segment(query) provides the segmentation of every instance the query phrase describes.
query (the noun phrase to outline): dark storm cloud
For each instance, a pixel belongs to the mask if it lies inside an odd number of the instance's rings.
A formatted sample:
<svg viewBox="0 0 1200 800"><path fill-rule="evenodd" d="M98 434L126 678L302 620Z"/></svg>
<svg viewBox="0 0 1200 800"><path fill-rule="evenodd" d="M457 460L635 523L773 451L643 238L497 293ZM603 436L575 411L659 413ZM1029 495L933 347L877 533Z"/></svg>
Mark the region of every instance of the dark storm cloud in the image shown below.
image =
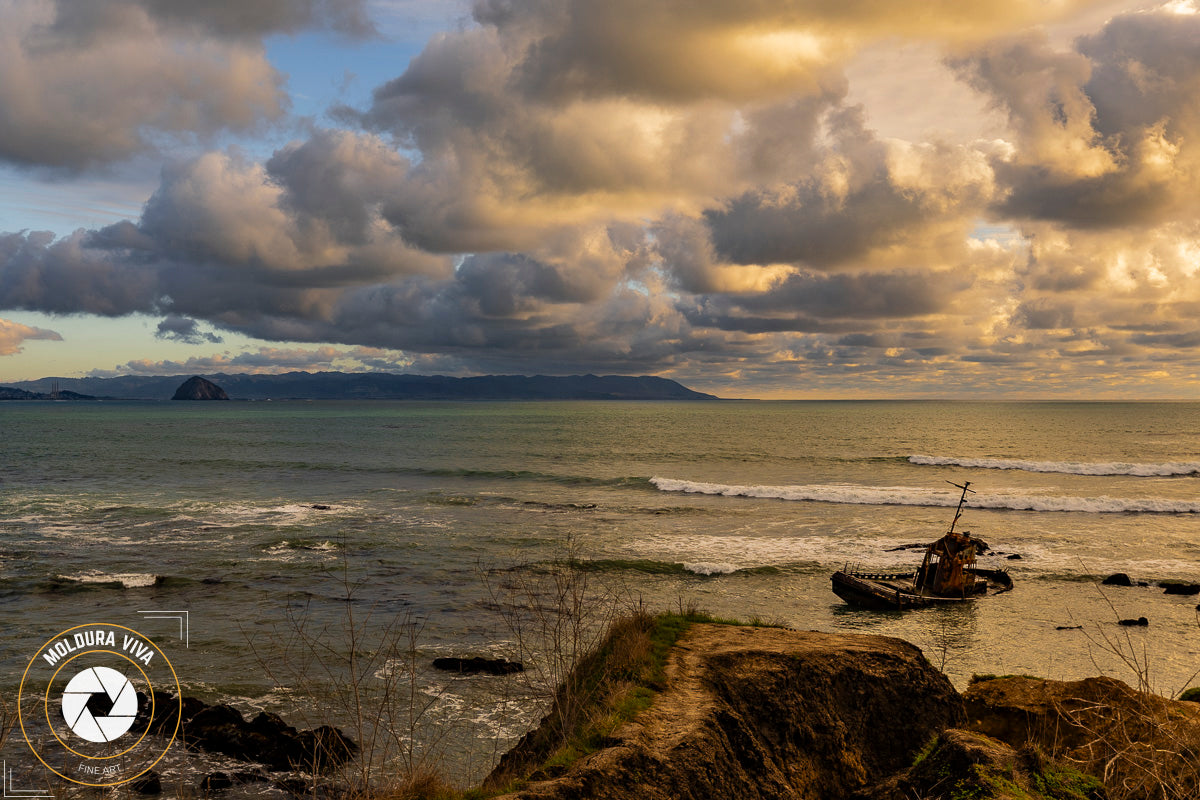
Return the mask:
<svg viewBox="0 0 1200 800"><path fill-rule="evenodd" d="M1075 319L1074 308L1062 302L1056 302L1044 298L1023 303L1016 310L1016 318L1022 326L1031 329L1059 329L1072 327Z"/></svg>
<svg viewBox="0 0 1200 800"><path fill-rule="evenodd" d="M57 241L52 233L42 232L0 235L0 307L68 314L89 313L104 316L118 316L154 310L160 298L157 273L154 269L135 262L114 259L87 246L85 233L81 231Z"/></svg>
<svg viewBox="0 0 1200 800"><path fill-rule="evenodd" d="M699 296L694 303L680 305L692 325L753 333L781 332L824 333L854 332L868 341L879 334L871 332L876 320L900 320L943 312L951 305L956 293L970 289L970 279L946 273L841 273L832 275L798 271L768 290L760 292Z"/></svg>
<svg viewBox="0 0 1200 800"><path fill-rule="evenodd" d="M796 262L825 269L862 260L871 251L911 240L922 228L938 226L984 206L990 193L990 173L971 163L977 156L952 148L936 147L908 155L922 166L917 172L923 182L932 169L943 169L938 183L907 182L899 156L867 130L861 108L846 108L831 115L827 129L833 144L824 166L806 180L777 187L749 191L704 214L718 257L742 264Z"/></svg>
<svg viewBox="0 0 1200 800"><path fill-rule="evenodd" d="M211 332L202 330L196 320L190 318L174 315L170 315L159 323L155 334L157 338L171 340L191 344L211 343L216 344L223 342L223 338Z"/></svg>

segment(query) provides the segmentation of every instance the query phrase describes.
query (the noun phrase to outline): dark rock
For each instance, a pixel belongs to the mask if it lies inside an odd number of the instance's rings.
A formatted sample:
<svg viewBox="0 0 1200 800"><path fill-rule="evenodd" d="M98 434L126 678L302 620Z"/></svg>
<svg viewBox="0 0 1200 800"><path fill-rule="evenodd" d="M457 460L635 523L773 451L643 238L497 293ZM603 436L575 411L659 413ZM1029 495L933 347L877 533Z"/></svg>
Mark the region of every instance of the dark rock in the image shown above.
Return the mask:
<svg viewBox="0 0 1200 800"><path fill-rule="evenodd" d="M235 783L241 784L258 783L270 780L266 775L254 772L238 771L233 773L232 777Z"/></svg>
<svg viewBox="0 0 1200 800"><path fill-rule="evenodd" d="M1055 630L1081 630L1083 626L1077 625L1073 626L1057 626Z"/></svg>
<svg viewBox="0 0 1200 800"><path fill-rule="evenodd" d="M1136 619L1123 619L1119 620L1118 624L1124 626L1148 626L1149 624L1147 617L1140 617Z"/></svg>
<svg viewBox="0 0 1200 800"><path fill-rule="evenodd" d="M146 795L157 795L162 794L163 789L159 775L155 771L150 771L127 783L129 788L135 794Z"/></svg>
<svg viewBox="0 0 1200 800"><path fill-rule="evenodd" d="M1129 587L1134 585L1129 575L1125 573L1115 573L1102 580L1101 585L1116 586L1120 586Z"/></svg>
<svg viewBox="0 0 1200 800"><path fill-rule="evenodd" d="M276 715L261 711L253 720L247 722L238 710L228 705L207 706L184 725L187 741L209 751L223 754L240 760L260 763L274 771L298 769L327 772L351 759L357 751L357 745L337 729L327 726L300 732Z"/></svg>
<svg viewBox="0 0 1200 800"><path fill-rule="evenodd" d="M1186 596L1192 596L1200 594L1200 584L1180 582L1162 582L1159 584L1164 590L1164 594Z"/></svg>
<svg viewBox="0 0 1200 800"><path fill-rule="evenodd" d="M234 782L227 773L219 772L214 772L204 777L200 783L200 790L206 794L223 791L233 786Z"/></svg>
<svg viewBox="0 0 1200 800"><path fill-rule="evenodd" d="M477 656L472 658L443 657L434 659L432 666L439 670L469 674L485 673L491 675L506 675L524 671L523 663L517 662L511 662L504 659L490 659Z"/></svg>
<svg viewBox="0 0 1200 800"><path fill-rule="evenodd" d="M1021 560L1023 557L1019 554L1011 554L1007 556L1007 560Z"/></svg>
<svg viewBox="0 0 1200 800"><path fill-rule="evenodd" d="M177 400L226 400L230 399L224 390L215 384L199 376L193 376L178 387L172 399Z"/></svg>
<svg viewBox="0 0 1200 800"><path fill-rule="evenodd" d="M358 746L338 729L327 726L301 731L289 725L277 715L261 712L248 722L239 710L229 705L209 705L194 697L184 697L181 703L175 696L156 690L154 694L154 719L151 725L152 732L168 736L174 734L185 745L228 756L242 761L259 763L274 771L302 768L308 771L325 772L344 764L356 755ZM146 694L138 693L139 714L134 726L146 726L150 721L150 704Z"/></svg>
<svg viewBox="0 0 1200 800"><path fill-rule="evenodd" d="M331 506L323 504L312 504L309 508L316 510L330 510Z"/></svg>

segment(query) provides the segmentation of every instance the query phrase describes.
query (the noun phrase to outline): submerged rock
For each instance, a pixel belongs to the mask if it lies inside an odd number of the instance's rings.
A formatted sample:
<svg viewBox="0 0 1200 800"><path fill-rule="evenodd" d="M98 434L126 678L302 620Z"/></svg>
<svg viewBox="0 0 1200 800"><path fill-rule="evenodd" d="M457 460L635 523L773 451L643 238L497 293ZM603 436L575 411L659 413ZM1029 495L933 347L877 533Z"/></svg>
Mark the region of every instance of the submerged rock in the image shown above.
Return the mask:
<svg viewBox="0 0 1200 800"><path fill-rule="evenodd" d="M223 389L215 384L199 376L193 376L178 387L172 399L177 400L222 400L229 401L229 397Z"/></svg>
<svg viewBox="0 0 1200 800"><path fill-rule="evenodd" d="M136 794L149 796L162 794L163 790L160 776L155 771L150 771L132 780L128 783L130 791Z"/></svg>
<svg viewBox="0 0 1200 800"><path fill-rule="evenodd" d="M511 662L505 659L499 658L494 659L476 656L471 658L451 657L442 657L434 659L432 663L433 667L440 670L468 674L482 673L492 675L506 675L524 671L524 665L519 662Z"/></svg>

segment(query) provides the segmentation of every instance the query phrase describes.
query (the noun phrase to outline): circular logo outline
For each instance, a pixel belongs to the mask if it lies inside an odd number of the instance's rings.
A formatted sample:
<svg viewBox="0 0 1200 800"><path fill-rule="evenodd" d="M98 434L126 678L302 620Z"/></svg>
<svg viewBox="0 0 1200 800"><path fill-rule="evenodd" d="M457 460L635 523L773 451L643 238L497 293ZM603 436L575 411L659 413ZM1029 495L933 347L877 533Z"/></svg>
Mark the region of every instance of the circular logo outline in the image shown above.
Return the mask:
<svg viewBox="0 0 1200 800"><path fill-rule="evenodd" d="M166 754L177 737L182 719L182 691L174 668L166 654L154 641L135 630L126 626L110 623L92 622L73 626L54 635L41 645L30 660L22 676L17 695L17 717L26 743L37 759L51 772L69 782L87 786L103 788L115 787L134 780L152 769ZM96 783L82 780L63 774L46 762L31 740L26 730L22 710L22 703L26 681L39 655L55 641L80 628L96 628L103 626L123 630L133 634L154 649L168 667L175 687L178 710L175 727L163 749L151 763L135 774L117 781ZM153 704L153 684L147 679L149 694ZM110 757L95 758L83 756L92 760L103 760ZM48 689L47 696L41 701L48 706ZM89 650L88 652L114 652L110 651ZM55 740L62 744L61 740L55 734Z"/></svg>

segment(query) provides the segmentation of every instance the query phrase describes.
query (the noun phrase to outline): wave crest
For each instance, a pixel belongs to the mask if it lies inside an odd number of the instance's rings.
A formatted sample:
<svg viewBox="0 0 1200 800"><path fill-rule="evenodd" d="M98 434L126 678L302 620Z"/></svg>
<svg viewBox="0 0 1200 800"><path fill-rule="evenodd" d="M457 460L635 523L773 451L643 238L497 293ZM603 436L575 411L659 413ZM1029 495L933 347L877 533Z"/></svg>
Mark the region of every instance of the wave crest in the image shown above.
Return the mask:
<svg viewBox="0 0 1200 800"><path fill-rule="evenodd" d="M953 507L958 504L959 494L909 487L874 487L844 484L787 486L718 484L653 477L650 482L663 491L782 500L867 505L887 505ZM1183 514L1200 512L1200 502L1154 498L1132 498L980 494L972 497L969 507L985 509L1050 512Z"/></svg>
<svg viewBox="0 0 1200 800"><path fill-rule="evenodd" d="M958 466L979 469L1014 470L1038 473L1055 473L1094 476L1169 477L1177 476L1200 475L1200 462L1175 462L1153 463L1050 461L992 458L977 458L912 455L906 460L912 464L922 466Z"/></svg>

